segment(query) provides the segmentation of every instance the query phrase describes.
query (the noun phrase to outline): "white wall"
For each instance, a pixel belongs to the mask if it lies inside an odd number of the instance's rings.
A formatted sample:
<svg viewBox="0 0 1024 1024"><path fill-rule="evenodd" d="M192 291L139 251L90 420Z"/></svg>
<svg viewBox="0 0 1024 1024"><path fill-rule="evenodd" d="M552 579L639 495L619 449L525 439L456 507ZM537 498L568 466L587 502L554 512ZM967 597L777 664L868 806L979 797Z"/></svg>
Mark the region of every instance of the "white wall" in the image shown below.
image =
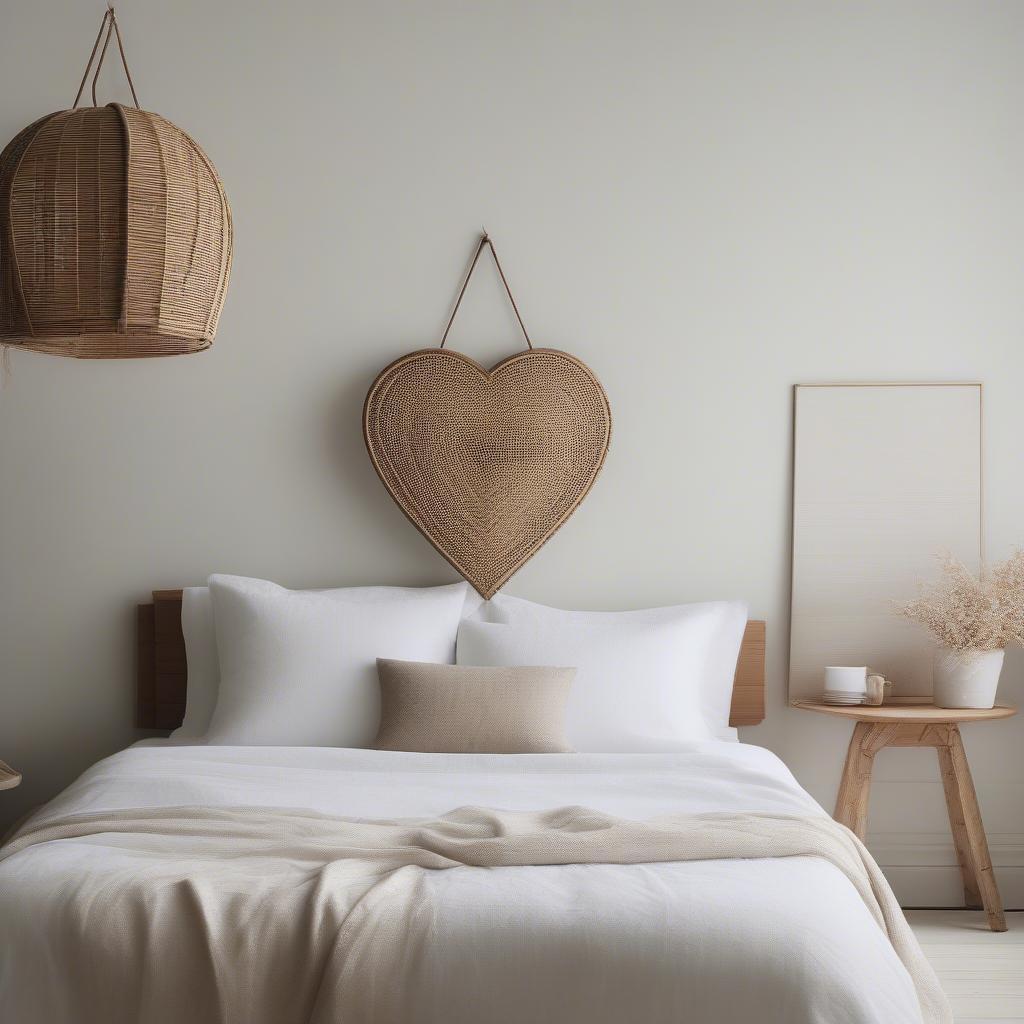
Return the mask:
<svg viewBox="0 0 1024 1024"><path fill-rule="evenodd" d="M444 582L452 573L395 508L374 476L360 439L360 402L376 371L402 351L435 343L479 226L493 233L534 337L580 355L605 382L616 423L607 469L574 519L512 582L508 592L569 606L614 608L740 594L770 623L768 720L743 738L776 749L815 795L831 807L849 727L786 708L792 383L811 380L982 379L986 387L987 523L992 556L1024 539L1024 481L1020 458L1024 249L1024 5L1013 2L596 2L246 3L241 0L126 0L118 7L142 102L193 133L221 171L236 215L237 260L220 333L211 352L169 360L88 363L14 352L13 376L0 397L0 756L24 769L25 785L0 797L4 822L54 793L91 762L133 740L132 606L153 588L199 583L212 570L268 576L288 585ZM103 4L5 1L0 19L0 137L71 101ZM907 901L957 900L935 760L925 751L883 752L872 815L873 842ZM1024 906L1024 718L965 730L1007 903ZM452 344L485 361L511 352L521 341L488 267L469 292ZM1024 658L1015 650L1006 667L1003 697L1024 699ZM113 59L104 70L107 98L124 98Z"/></svg>

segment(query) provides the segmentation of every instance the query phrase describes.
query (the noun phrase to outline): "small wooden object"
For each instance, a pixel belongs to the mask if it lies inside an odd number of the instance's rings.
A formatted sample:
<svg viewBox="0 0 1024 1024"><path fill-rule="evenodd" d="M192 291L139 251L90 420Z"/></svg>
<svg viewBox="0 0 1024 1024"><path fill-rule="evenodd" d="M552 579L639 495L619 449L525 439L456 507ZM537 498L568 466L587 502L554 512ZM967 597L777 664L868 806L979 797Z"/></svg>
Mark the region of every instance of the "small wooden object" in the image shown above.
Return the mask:
<svg viewBox="0 0 1024 1024"><path fill-rule="evenodd" d="M851 719L856 723L850 743L837 798L834 818L851 829L861 840L865 839L871 775L875 755L886 746L934 747L937 751L949 818L964 889L965 904L968 908L985 910L992 931L1005 931L1007 927L995 878L975 790L959 729L959 723L1009 718L1017 709L1007 705L997 705L990 709L944 709L933 705L833 706L811 701L796 701L794 707Z"/></svg>
<svg viewBox="0 0 1024 1024"><path fill-rule="evenodd" d="M2 761L0 761L0 790L10 789L19 785L22 779L21 774Z"/></svg>
<svg viewBox="0 0 1024 1024"><path fill-rule="evenodd" d="M187 685L187 662L181 623L182 592L178 590L153 591L153 603L137 605L137 708L136 723L140 728L170 730L177 728L182 722L185 710ZM751 620L747 624L736 669L731 708L730 725L736 727L757 725L764 717L765 650L766 626L765 621Z"/></svg>

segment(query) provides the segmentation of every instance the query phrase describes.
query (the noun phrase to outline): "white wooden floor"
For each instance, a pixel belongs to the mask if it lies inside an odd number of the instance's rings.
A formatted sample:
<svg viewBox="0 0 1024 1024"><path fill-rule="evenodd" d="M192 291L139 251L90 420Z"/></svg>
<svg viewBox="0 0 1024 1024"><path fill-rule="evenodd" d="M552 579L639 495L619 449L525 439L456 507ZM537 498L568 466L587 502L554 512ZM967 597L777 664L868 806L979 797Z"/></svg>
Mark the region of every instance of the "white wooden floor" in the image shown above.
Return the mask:
<svg viewBox="0 0 1024 1024"><path fill-rule="evenodd" d="M1024 1022L1024 912L1007 913L1008 932L992 933L986 926L984 914L980 912L953 910L909 910L906 915L951 1001L957 1024Z"/></svg>

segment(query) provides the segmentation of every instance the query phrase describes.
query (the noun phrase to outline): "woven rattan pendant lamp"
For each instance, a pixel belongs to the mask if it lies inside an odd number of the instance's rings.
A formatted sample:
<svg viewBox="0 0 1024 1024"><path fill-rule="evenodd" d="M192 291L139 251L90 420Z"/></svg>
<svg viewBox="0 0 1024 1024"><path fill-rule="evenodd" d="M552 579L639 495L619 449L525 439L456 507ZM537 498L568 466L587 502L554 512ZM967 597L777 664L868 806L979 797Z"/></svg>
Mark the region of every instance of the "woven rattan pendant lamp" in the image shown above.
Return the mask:
<svg viewBox="0 0 1024 1024"><path fill-rule="evenodd" d="M45 116L19 133L0 154L0 344L55 354L87 358L147 357L200 351L211 345L225 297L232 259L232 227L229 205L215 168L189 135L159 116L139 108L114 10L107 9L72 109ZM135 105L96 105L96 82L112 37L116 40ZM91 108L78 105L94 62Z"/></svg>

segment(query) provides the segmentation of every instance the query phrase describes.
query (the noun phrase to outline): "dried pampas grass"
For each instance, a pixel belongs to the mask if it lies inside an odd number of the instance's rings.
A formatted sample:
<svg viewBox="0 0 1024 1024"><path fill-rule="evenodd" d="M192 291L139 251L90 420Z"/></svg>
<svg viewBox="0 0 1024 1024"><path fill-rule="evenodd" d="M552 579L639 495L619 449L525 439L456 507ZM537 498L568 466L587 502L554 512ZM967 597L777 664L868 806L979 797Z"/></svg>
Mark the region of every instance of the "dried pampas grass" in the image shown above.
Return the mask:
<svg viewBox="0 0 1024 1024"><path fill-rule="evenodd" d="M897 608L900 615L927 628L942 646L955 651L1003 649L1009 643L1024 644L1024 550L1017 549L1011 558L990 568L977 577L959 560L950 555L943 556L941 578L932 585L923 585L918 597Z"/></svg>

